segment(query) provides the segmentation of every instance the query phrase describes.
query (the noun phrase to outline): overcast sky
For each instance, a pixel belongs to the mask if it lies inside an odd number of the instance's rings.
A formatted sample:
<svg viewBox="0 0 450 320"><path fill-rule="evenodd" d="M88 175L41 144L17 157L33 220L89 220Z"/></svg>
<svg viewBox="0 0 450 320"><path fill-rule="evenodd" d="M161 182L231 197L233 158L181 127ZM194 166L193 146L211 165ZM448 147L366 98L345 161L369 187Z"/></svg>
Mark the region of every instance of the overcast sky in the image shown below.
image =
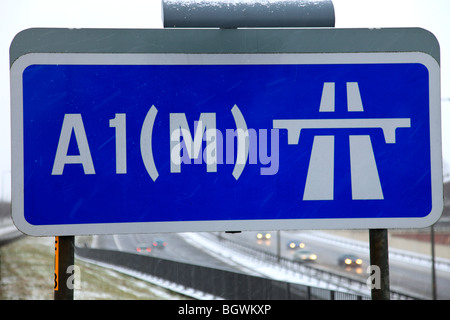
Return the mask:
<svg viewBox="0 0 450 320"><path fill-rule="evenodd" d="M33 27L94 28L162 28L161 0L23 0L1 0L0 5L0 180L0 198L9 199L10 195L10 129L9 46L14 36L22 30ZM449 58L450 54L450 0L333 0L336 17L336 27L341 28L364 27L372 28L389 27L421 27L433 32L441 44L441 57L443 140L443 154L445 162L450 162L450 66Z"/></svg>

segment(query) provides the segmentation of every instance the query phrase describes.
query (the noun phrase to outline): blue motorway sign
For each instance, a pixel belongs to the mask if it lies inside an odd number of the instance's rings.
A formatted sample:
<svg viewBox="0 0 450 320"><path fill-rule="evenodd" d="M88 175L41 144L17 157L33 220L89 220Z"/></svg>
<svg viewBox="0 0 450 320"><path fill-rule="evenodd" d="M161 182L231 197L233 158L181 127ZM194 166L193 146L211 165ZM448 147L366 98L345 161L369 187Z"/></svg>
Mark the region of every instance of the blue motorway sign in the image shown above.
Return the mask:
<svg viewBox="0 0 450 320"><path fill-rule="evenodd" d="M439 65L430 55L414 52L387 53L267 54L135 54L35 53L22 56L13 64L11 74L13 117L13 175L19 179L13 186L13 195L20 208L14 212L14 222L24 232L37 235L277 229L414 227L429 225L439 218L442 210L442 182L440 112Z"/></svg>

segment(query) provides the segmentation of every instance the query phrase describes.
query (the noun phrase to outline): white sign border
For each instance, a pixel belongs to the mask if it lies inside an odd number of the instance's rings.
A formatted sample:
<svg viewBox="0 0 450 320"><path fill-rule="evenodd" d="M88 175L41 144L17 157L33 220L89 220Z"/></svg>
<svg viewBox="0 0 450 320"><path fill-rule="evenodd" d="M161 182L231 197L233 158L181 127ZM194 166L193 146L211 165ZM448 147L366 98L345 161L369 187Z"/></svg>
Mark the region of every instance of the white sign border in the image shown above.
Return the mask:
<svg viewBox="0 0 450 320"><path fill-rule="evenodd" d="M107 234L176 232L272 230L333 229L419 228L429 226L438 220L443 211L443 185L440 95L440 67L436 60L426 53L418 52L363 52L359 53L232 53L219 54L191 53L187 54L181 53L29 53L18 58L11 67L10 79L11 83L12 190L12 218L17 228L27 234L37 236ZM427 216L420 218L360 218L324 219L224 220L119 223L45 225L32 225L24 218L24 175L23 142L23 105L22 74L28 66L36 64L109 65L180 65L201 64L207 65L248 64L379 64L382 63L418 63L424 65L429 73L430 103L430 147L432 190L432 210Z"/></svg>

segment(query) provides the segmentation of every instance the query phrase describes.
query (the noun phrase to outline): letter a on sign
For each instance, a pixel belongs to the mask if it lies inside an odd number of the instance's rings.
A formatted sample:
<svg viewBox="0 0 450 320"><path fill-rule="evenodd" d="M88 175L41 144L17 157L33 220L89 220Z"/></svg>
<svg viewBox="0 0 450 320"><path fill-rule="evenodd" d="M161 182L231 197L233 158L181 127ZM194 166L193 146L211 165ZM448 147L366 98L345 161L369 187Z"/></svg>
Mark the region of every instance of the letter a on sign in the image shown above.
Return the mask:
<svg viewBox="0 0 450 320"><path fill-rule="evenodd" d="M65 164L82 164L85 174L95 174L95 171L83 123L81 114L65 114L55 158L52 171L52 175L62 175ZM79 155L67 155L72 131L75 133L75 137L79 151Z"/></svg>

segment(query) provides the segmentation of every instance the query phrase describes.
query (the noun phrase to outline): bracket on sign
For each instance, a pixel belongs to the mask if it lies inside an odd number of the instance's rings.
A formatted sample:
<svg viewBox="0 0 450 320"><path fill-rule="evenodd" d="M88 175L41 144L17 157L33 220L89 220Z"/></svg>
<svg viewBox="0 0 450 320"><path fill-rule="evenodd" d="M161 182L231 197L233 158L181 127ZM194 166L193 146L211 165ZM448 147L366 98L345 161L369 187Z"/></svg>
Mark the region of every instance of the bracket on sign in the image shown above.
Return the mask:
<svg viewBox="0 0 450 320"><path fill-rule="evenodd" d="M165 28L236 28L243 27L248 28L271 27L334 27L335 23L335 14L333 4L331 0L324 0L320 1L310 0L286 0L270 1L264 0L242 1L214 0L206 1L163 0L163 19Z"/></svg>

